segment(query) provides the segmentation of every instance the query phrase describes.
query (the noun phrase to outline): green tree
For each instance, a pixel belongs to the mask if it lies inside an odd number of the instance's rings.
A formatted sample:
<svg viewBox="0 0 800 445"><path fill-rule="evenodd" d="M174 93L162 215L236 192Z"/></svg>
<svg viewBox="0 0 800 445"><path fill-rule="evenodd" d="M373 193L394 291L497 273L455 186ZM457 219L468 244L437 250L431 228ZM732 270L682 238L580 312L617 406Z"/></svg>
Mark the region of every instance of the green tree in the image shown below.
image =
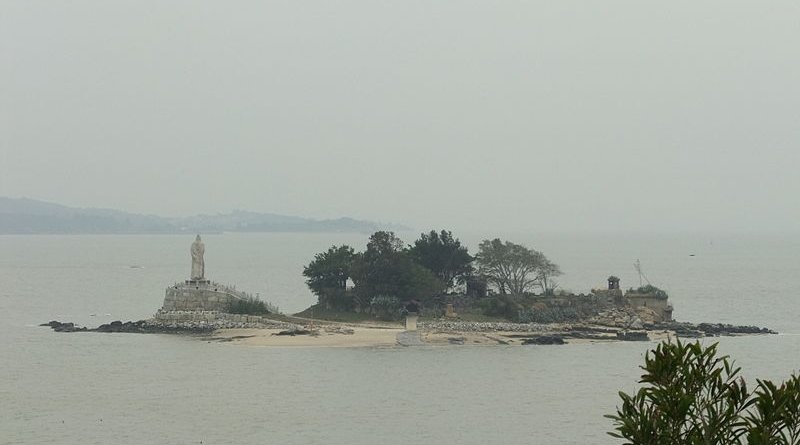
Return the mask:
<svg viewBox="0 0 800 445"><path fill-rule="evenodd" d="M482 241L479 247L479 251L475 258L479 273L498 289L501 294L521 295L538 285L542 287L542 269L545 265L550 264L551 271L549 276L553 276L553 267L560 273L556 266L548 261L542 253L527 247L498 239Z"/></svg>
<svg viewBox="0 0 800 445"><path fill-rule="evenodd" d="M373 297L381 296L397 298L402 301L414 298L423 300L438 294L443 290L444 285L426 268L414 262L407 250L404 249L404 243L391 232L380 231L373 234L370 238L365 251L356 257L351 275L354 282L359 305L362 309L368 306Z"/></svg>
<svg viewBox="0 0 800 445"><path fill-rule="evenodd" d="M538 284L542 291L546 295L552 295L559 284L555 280L555 278L563 274L558 265L545 258L544 257L542 263L538 269L538 276L537 278Z"/></svg>
<svg viewBox="0 0 800 445"><path fill-rule="evenodd" d="M303 269L303 275L307 278L306 283L311 290L318 298L318 302L329 309L333 308L346 310L352 308L352 299L348 294L346 287L356 256L353 248L346 245L333 246L324 252L316 254L313 260Z"/></svg>
<svg viewBox="0 0 800 445"><path fill-rule="evenodd" d="M467 248L461 245L460 239L454 238L450 231L441 230L441 232L431 231L427 233L422 233L408 252L416 262L429 270L449 289L457 282L461 282L472 273L472 258L469 254Z"/></svg>
<svg viewBox="0 0 800 445"><path fill-rule="evenodd" d="M717 343L705 348L699 343L663 343L646 355L643 375L640 382L645 385L632 395L621 392L622 406L617 408L617 414L605 416L613 420L616 430L609 435L623 439L630 445L796 445L800 444L800 377L795 376L779 386L767 381L758 381L757 389L750 394L743 379L739 376L740 368L734 367L728 356L717 356Z"/></svg>

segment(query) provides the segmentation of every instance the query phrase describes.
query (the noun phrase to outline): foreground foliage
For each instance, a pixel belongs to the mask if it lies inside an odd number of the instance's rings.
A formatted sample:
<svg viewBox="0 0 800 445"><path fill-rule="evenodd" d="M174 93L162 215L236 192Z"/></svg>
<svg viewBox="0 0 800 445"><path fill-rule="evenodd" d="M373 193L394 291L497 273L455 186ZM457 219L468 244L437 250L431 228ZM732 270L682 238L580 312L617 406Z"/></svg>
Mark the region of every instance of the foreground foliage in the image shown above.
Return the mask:
<svg viewBox="0 0 800 445"><path fill-rule="evenodd" d="M626 440L625 444L638 445L733 445L738 444L761 445L800 445L800 377L792 376L788 381L778 385L766 380L758 380L756 390L750 393L744 380L739 376L740 368L735 367L728 356L717 356L717 344L705 347L699 343L663 343L646 355L641 383L646 384L633 395L620 392L622 403L615 415L606 416L614 421L615 431L609 435Z"/></svg>

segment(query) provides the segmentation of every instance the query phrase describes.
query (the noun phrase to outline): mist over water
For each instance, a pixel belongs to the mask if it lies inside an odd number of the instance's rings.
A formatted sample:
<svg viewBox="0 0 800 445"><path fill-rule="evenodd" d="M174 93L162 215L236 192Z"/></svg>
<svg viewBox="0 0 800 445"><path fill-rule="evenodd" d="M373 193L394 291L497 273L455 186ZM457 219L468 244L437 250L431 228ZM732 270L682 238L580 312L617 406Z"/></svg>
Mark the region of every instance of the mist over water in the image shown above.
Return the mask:
<svg viewBox="0 0 800 445"><path fill-rule="evenodd" d="M719 339L722 351L735 357L747 377L780 380L800 367L800 200L799 149L800 71L798 1L678 0L658 5L640 0L523 2L449 1L224 2L203 0L32 1L3 1L0 10L0 197L26 197L77 207L113 208L135 213L180 216L241 210L316 218L348 217L427 229L450 229L474 252L482 239L498 237L539 250L563 269L560 288L582 294L616 274L624 289L641 284L632 264L639 259L650 282L668 291L677 320L759 325L780 331L781 335ZM610 343L554 347L264 348L206 342L181 336L77 333L60 335L38 325L53 319L88 325L147 318L161 306L165 288L188 277L190 235L0 236L0 444L412 444L611 444L607 415L618 401L617 391L635 389L643 356L653 343ZM300 273L305 263L335 243L363 249L369 234L204 233L206 277L258 295L292 314L315 302ZM25 213L16 229L34 230ZM410 244L420 233L399 233ZM75 218L89 229L97 221Z"/></svg>
<svg viewBox="0 0 800 445"><path fill-rule="evenodd" d="M0 236L0 358L0 427L5 443L200 443L385 443L530 443L613 444L605 415L617 404L617 391L635 389L643 356L653 343L618 343L545 347L335 348L260 348L205 342L181 336L83 333L59 334L35 325L55 318L94 326L107 321L148 318L162 303L164 287L188 275L191 237L183 236ZM624 287L639 285L632 263L639 257L651 282L668 290L678 319L764 325L786 334L776 336L721 338L722 352L733 355L748 377L780 380L800 367L800 324L795 318L800 306L795 294L800 274L800 240L789 236L625 235L529 235L500 233L501 237L539 249L563 268L562 287L579 293L603 284L609 273L620 276ZM302 310L314 301L299 272L314 254L336 243L363 248L368 234L224 234L204 236L208 277L260 295L289 312ZM489 233L456 233L472 250ZM419 234L407 233L401 236L410 243Z"/></svg>
<svg viewBox="0 0 800 445"><path fill-rule="evenodd" d="M459 230L736 230L794 230L800 211L795 197L800 189L797 112L800 101L797 1L774 0L766 4L742 0L673 1L658 7L637 0L545 2L424 1L246 2L123 0L114 3L86 0L70 2L6 1L0 19L2 52L0 125L0 196L29 197L75 206L95 206L171 216L246 210L322 218L342 216L396 222L415 228L447 220Z"/></svg>

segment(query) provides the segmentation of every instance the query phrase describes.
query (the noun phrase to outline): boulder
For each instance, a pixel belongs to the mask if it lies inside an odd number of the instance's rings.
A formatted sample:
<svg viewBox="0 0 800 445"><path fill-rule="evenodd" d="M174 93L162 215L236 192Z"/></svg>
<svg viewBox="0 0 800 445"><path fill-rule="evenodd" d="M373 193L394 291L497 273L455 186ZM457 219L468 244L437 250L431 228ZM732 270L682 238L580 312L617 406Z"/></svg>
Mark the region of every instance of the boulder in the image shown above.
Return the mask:
<svg viewBox="0 0 800 445"><path fill-rule="evenodd" d="M553 336L543 335L537 337L524 339L521 345L562 345L566 343L563 338L559 336Z"/></svg>
<svg viewBox="0 0 800 445"><path fill-rule="evenodd" d="M646 331L622 331L617 333L617 339L624 341L649 341L648 335Z"/></svg>

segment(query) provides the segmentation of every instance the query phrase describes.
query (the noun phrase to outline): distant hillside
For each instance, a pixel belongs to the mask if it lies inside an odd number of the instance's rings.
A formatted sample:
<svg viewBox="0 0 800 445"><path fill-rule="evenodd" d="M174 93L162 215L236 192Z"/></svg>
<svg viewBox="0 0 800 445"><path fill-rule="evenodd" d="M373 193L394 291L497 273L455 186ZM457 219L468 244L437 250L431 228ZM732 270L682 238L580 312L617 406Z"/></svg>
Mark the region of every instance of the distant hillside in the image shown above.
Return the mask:
<svg viewBox="0 0 800 445"><path fill-rule="evenodd" d="M136 214L110 209L84 208L76 208L25 198L16 199L0 197L0 234L134 234L157 233L261 232L342 232L367 233L379 230L405 230L403 226L392 224L385 224L348 218L321 220L264 213L257 213L237 210L227 214L201 215L175 218Z"/></svg>

